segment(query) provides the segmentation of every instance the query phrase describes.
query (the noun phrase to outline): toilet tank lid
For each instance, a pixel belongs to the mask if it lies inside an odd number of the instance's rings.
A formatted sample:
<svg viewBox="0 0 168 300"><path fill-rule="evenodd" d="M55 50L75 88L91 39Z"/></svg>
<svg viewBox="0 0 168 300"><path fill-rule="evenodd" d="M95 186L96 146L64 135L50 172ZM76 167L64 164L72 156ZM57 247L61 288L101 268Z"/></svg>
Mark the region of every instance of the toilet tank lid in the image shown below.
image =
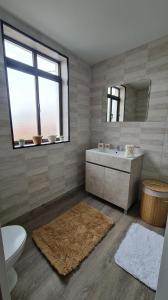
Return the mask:
<svg viewBox="0 0 168 300"><path fill-rule="evenodd" d="M25 241L27 235L25 230L22 226L16 225L12 225L10 226L6 226L1 228L2 233L2 237L4 249L5 258L6 262L12 256L15 254Z"/></svg>
<svg viewBox="0 0 168 300"><path fill-rule="evenodd" d="M143 181L143 185L147 188L153 191L160 192L164 192L162 193L166 192L167 194L168 190L168 183L159 181L160 180L148 179L150 180L145 180Z"/></svg>

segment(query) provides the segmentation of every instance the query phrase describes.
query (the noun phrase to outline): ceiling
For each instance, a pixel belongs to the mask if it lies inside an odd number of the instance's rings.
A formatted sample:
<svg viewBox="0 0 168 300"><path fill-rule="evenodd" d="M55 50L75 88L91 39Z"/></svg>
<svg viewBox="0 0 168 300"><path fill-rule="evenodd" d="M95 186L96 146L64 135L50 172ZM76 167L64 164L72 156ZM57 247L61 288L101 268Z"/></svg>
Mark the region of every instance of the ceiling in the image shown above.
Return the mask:
<svg viewBox="0 0 168 300"><path fill-rule="evenodd" d="M141 45L147 42L168 34L168 0L11 0L0 0L0 6L4 8L13 14L39 30L69 49L90 64L94 64L105 59Z"/></svg>

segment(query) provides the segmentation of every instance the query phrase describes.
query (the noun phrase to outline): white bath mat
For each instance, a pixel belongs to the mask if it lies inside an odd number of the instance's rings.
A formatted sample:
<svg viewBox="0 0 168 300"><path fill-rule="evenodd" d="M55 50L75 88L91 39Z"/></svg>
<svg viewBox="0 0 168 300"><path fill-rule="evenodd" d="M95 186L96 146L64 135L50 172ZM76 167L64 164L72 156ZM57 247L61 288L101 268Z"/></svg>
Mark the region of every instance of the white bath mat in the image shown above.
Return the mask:
<svg viewBox="0 0 168 300"><path fill-rule="evenodd" d="M164 237L152 231L147 229L139 224L133 223L130 227L124 239L121 243L120 246L115 255L115 262L121 267L153 290L157 290L157 286L160 266L163 245Z"/></svg>

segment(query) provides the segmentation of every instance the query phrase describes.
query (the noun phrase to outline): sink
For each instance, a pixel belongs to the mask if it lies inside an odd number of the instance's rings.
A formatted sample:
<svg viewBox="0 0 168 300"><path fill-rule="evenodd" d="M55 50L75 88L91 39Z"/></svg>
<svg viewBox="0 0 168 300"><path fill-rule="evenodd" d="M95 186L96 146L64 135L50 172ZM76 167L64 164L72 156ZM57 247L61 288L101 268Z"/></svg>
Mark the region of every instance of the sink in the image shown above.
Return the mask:
<svg viewBox="0 0 168 300"><path fill-rule="evenodd" d="M109 155L111 155L115 157L119 157L126 158L125 156L125 152L123 151L121 151L117 149L106 149L100 150L96 148L94 149L89 150L96 153L105 153Z"/></svg>
<svg viewBox="0 0 168 300"><path fill-rule="evenodd" d="M115 157L120 157L122 158L131 160L136 158L142 155L143 154L134 154L134 156L132 157L126 157L125 155L125 151L121 151L117 149L105 149L101 150L103 149L100 150L97 148L93 149L90 149L89 151L102 154L104 153Z"/></svg>
<svg viewBox="0 0 168 300"><path fill-rule="evenodd" d="M106 149L100 150L96 148L94 149L86 150L86 161L89 162L108 167L120 170L127 172L131 172L131 168L133 161L139 158L143 154L135 154L134 157L126 157L125 155L125 151L120 151L116 149Z"/></svg>

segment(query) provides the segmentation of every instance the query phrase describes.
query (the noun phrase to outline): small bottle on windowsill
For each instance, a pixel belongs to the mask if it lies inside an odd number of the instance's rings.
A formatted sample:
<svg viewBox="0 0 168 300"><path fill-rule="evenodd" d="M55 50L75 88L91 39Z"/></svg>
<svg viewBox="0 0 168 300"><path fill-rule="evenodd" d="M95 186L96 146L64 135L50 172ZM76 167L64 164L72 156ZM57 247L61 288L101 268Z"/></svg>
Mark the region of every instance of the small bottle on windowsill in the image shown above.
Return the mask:
<svg viewBox="0 0 168 300"><path fill-rule="evenodd" d="M103 151L104 147L104 143L100 140L100 142L98 144L98 149L99 151Z"/></svg>

